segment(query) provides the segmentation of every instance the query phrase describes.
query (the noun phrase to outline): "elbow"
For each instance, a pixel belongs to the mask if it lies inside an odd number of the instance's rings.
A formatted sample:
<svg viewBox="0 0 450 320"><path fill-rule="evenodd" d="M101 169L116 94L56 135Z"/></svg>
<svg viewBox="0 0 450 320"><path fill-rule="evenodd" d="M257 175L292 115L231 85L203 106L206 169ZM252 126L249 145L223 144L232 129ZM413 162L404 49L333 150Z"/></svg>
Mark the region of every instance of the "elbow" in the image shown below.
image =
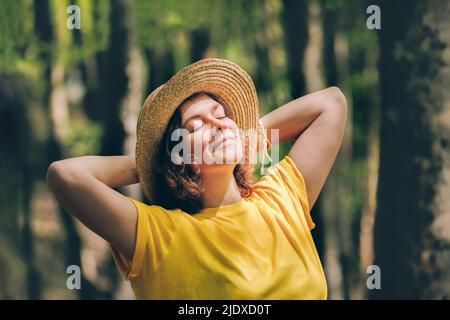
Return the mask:
<svg viewBox="0 0 450 320"><path fill-rule="evenodd" d="M336 86L332 86L327 89L327 91L330 97L330 99L334 105L337 105L343 109L347 109L347 101L345 96L341 89Z"/></svg>
<svg viewBox="0 0 450 320"><path fill-rule="evenodd" d="M61 183L64 170L63 165L60 161L55 161L50 164L50 165L47 170L46 178L47 182L48 185L53 192L58 189L58 185L62 184Z"/></svg>
<svg viewBox="0 0 450 320"><path fill-rule="evenodd" d="M47 183L49 183L49 184L57 178L60 166L59 161L55 161L51 163L47 170L46 177Z"/></svg>
<svg viewBox="0 0 450 320"><path fill-rule="evenodd" d="M80 185L86 184L86 181L83 176L79 174L79 171L73 168L70 163L68 163L64 160L59 160L51 163L47 170L46 178L48 186L54 198L59 205L63 208L67 208L71 205L73 206L74 197L80 189L79 190Z"/></svg>
<svg viewBox="0 0 450 320"><path fill-rule="evenodd" d="M328 95L327 100L330 108L332 108L334 112L338 113L341 118L345 121L346 121L347 117L347 106L348 108L347 100L344 94L341 89L340 90L337 86L333 86L326 89L327 95Z"/></svg>
<svg viewBox="0 0 450 320"><path fill-rule="evenodd" d="M51 163L47 170L46 179L48 185L54 194L55 194L59 191L72 180L76 179L73 174L71 170L69 170L69 166L62 160L58 160L60 161L55 161Z"/></svg>

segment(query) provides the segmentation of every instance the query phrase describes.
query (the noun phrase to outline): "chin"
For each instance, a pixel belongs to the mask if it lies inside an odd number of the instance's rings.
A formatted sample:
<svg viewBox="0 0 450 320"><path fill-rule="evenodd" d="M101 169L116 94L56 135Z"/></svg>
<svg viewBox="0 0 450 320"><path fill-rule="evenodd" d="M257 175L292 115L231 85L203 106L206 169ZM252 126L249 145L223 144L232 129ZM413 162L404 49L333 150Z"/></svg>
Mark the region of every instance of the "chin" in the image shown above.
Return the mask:
<svg viewBox="0 0 450 320"><path fill-rule="evenodd" d="M238 144L235 141L234 143L230 143L223 147L216 149L211 156L214 158L214 163L218 165L234 165L234 166L238 164L243 156L242 147Z"/></svg>

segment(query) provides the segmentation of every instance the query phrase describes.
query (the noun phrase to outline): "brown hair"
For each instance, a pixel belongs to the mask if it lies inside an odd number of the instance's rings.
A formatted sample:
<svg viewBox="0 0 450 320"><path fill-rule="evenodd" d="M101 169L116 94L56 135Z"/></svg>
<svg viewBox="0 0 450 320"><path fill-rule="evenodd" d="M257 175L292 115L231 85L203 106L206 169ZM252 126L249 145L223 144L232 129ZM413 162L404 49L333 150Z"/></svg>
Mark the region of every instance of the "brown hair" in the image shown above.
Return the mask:
<svg viewBox="0 0 450 320"><path fill-rule="evenodd" d="M181 121L182 120L180 107L178 107L171 118L165 132L160 144L159 149L157 180L160 184L156 188L156 195L157 203L167 209L180 209L192 215L196 213L202 209L202 196L200 188L201 175L194 165L188 164L176 164L171 161L171 152L173 148L178 142L170 139L173 131L177 129L182 128ZM238 163L233 171L233 174L242 197L247 198L252 194L252 184L253 166L246 163L242 164ZM182 102L180 106L192 100L201 95L206 95L222 104L226 110L226 106L221 102L219 98L212 94L203 92L199 92L192 95Z"/></svg>

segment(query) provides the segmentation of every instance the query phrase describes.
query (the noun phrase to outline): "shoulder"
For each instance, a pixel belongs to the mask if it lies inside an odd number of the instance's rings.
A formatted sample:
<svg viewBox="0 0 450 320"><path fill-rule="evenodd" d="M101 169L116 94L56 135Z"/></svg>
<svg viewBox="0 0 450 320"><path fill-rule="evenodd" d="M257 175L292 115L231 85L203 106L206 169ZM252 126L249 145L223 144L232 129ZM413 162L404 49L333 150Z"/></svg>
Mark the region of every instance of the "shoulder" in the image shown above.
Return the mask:
<svg viewBox="0 0 450 320"><path fill-rule="evenodd" d="M295 187L299 184L304 186L305 182L303 176L299 168L290 156L286 155L282 160L276 163L269 167L254 185L255 189L272 185L278 183L293 183Z"/></svg>

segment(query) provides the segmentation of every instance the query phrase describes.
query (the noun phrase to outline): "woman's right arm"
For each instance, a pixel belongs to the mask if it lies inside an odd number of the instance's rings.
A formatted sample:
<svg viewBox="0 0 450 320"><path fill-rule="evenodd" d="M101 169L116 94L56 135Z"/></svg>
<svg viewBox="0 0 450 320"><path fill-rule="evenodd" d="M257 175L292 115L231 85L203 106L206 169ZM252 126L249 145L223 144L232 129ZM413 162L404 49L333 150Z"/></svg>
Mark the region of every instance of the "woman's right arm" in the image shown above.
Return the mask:
<svg viewBox="0 0 450 320"><path fill-rule="evenodd" d="M133 256L136 238L137 214L134 204L125 196L113 189L114 188L139 182L136 171L134 154L130 156L85 156L56 161L49 166L47 173L47 181L60 206L70 213L90 229L103 238L130 260Z"/></svg>
<svg viewBox="0 0 450 320"><path fill-rule="evenodd" d="M308 195L309 208L311 209L316 201L335 160L343 140L347 117L347 101L341 90L336 87L330 87L298 98L277 108L262 118L261 121L265 129L279 129L279 142L290 140L295 142L288 154L299 169L304 178Z"/></svg>

